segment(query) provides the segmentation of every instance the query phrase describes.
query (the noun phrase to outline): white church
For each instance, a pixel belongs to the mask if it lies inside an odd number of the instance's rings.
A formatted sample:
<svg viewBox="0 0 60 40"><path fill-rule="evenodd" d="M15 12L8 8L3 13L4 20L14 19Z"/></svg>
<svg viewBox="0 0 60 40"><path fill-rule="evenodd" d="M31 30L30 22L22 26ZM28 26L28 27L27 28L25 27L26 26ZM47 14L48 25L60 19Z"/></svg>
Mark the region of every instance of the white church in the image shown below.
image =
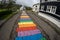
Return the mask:
<svg viewBox="0 0 60 40"><path fill-rule="evenodd" d="M38 4L34 4L32 7L32 11L35 12L39 12L40 4L41 3L36 3Z"/></svg>

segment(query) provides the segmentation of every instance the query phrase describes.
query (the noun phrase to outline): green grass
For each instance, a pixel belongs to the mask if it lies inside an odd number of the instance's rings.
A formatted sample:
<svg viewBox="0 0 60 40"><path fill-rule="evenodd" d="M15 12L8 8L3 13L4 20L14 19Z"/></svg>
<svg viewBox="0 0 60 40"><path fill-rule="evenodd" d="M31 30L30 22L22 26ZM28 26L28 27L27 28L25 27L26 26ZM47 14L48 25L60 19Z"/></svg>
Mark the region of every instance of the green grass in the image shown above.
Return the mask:
<svg viewBox="0 0 60 40"><path fill-rule="evenodd" d="M16 12L8 11L7 9L4 9L0 10L0 20L2 20L6 19L7 20L8 19L15 14L16 14Z"/></svg>
<svg viewBox="0 0 60 40"><path fill-rule="evenodd" d="M8 19L17 13L18 12L12 12L12 14L8 15L3 19L7 19L6 20Z"/></svg>
<svg viewBox="0 0 60 40"><path fill-rule="evenodd" d="M0 12L8 10L6 9L0 9Z"/></svg>
<svg viewBox="0 0 60 40"><path fill-rule="evenodd" d="M3 10L5 11L0 11L0 20L4 19L11 14L12 14L12 11L8 10Z"/></svg>

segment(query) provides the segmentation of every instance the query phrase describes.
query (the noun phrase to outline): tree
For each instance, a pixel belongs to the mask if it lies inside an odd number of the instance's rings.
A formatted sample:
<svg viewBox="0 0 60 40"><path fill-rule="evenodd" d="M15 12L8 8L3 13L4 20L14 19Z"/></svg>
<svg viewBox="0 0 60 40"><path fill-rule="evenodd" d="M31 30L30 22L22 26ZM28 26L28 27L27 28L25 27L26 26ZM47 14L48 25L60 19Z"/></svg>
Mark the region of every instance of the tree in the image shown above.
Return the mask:
<svg viewBox="0 0 60 40"><path fill-rule="evenodd" d="M16 0L2 0L1 4L0 5L1 7L0 8L11 8L12 6L13 5L14 5Z"/></svg>
<svg viewBox="0 0 60 40"><path fill-rule="evenodd" d="M26 10L32 10L32 8L30 7L26 7Z"/></svg>

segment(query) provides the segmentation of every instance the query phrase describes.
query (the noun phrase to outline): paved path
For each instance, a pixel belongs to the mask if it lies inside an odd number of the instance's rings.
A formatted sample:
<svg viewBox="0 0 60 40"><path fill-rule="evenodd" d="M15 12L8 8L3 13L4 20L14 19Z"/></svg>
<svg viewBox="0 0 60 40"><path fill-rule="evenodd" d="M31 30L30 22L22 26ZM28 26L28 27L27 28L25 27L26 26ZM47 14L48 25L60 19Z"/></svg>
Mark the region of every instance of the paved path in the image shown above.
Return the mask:
<svg viewBox="0 0 60 40"><path fill-rule="evenodd" d="M25 11L23 11L19 19L18 20L18 27L16 28L17 36L16 38L15 36L15 40L46 40L46 39L39 28L37 28L37 26L33 21L27 14Z"/></svg>
<svg viewBox="0 0 60 40"><path fill-rule="evenodd" d="M4 24L0 30L0 40L9 40L10 34L14 26L16 21L20 14L18 13L15 15L9 20Z"/></svg>

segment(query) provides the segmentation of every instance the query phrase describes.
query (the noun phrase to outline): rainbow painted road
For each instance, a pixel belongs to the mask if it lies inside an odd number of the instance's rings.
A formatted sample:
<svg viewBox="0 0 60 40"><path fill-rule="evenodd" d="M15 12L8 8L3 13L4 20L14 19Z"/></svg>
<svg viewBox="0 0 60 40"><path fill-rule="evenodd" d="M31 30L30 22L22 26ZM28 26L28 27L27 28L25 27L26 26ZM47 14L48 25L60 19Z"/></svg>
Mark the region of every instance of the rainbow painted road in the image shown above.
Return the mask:
<svg viewBox="0 0 60 40"><path fill-rule="evenodd" d="M34 21L25 13L25 16L24 13L22 13L19 20L18 21L18 26L16 30L17 34L17 38L16 36L15 40L46 40L46 39L39 29L38 29L36 24L32 22Z"/></svg>

